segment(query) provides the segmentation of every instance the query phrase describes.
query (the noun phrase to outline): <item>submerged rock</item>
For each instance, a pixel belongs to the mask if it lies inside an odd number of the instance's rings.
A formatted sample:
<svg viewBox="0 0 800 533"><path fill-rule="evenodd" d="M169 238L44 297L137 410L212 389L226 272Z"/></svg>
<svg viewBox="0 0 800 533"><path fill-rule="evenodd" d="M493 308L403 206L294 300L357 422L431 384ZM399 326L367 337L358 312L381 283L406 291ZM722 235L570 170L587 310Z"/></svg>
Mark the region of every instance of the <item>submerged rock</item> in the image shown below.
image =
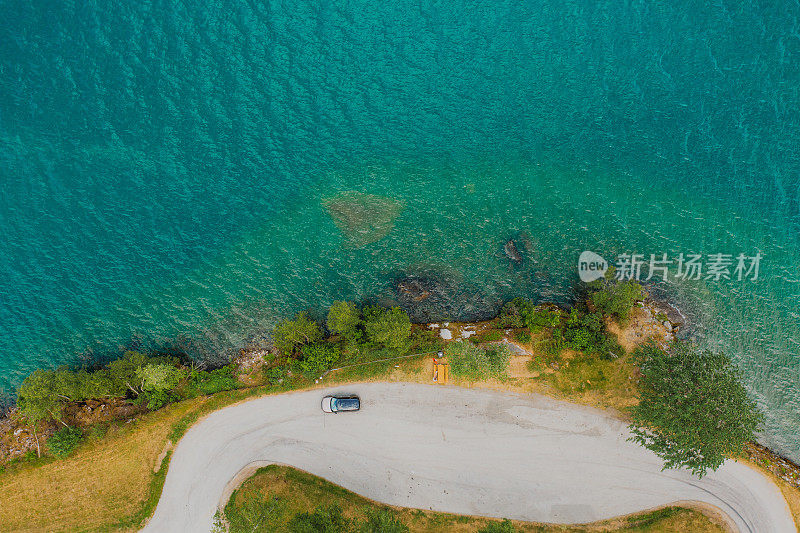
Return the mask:
<svg viewBox="0 0 800 533"><path fill-rule="evenodd" d="M393 228L394 219L402 212L403 205L400 201L386 197L354 191L346 191L331 198L323 199L322 204L326 209L337 227L342 233L350 244L355 247L362 247L379 240L386 236Z"/></svg>
<svg viewBox="0 0 800 533"><path fill-rule="evenodd" d="M505 255L513 262L517 264L522 264L523 258L516 246L513 239L511 239L505 243L504 247L503 247Z"/></svg>
<svg viewBox="0 0 800 533"><path fill-rule="evenodd" d="M474 321L492 318L498 311L503 301L498 297L488 295L482 288L458 281L458 277L444 272L427 269L398 276L394 283L397 302L415 322L433 322L447 320ZM448 327L446 321L443 327Z"/></svg>
<svg viewBox="0 0 800 533"><path fill-rule="evenodd" d="M504 242L502 249L504 256L511 261L514 266L520 266L526 261L526 256L530 256L534 251L534 246L529 234L525 231L519 231L514 234Z"/></svg>

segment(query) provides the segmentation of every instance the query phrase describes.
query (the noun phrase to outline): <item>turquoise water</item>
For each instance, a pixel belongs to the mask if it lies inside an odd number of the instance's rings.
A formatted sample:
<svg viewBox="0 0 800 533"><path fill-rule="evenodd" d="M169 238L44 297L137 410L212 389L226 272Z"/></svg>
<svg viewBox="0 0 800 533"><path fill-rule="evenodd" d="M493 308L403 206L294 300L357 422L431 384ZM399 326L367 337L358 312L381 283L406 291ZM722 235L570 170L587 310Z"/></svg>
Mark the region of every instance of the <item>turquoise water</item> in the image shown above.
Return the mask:
<svg viewBox="0 0 800 533"><path fill-rule="evenodd" d="M8 1L0 29L0 387L8 396L31 369L98 359L131 345L183 345L202 358L221 359L248 343L257 343L278 318L307 307L318 314L336 298L390 300L396 296L393 281L403 273L432 272L456 288L466 313L489 313L505 298L521 294L544 300L569 301L575 294L577 254L588 248L611 258L620 252L764 254L757 282L673 282L666 289L696 321L694 332L709 346L728 351L743 368L749 389L769 414L762 442L800 460L800 159L796 143L800 113L800 7L788 1L769 4L685 2L675 7L643 2L598 6L588 2L452 2L441 4L350 2L341 4L206 2L127 2L114 4ZM403 207L375 242L356 242L338 227L323 204L345 190L394 198ZM501 250L504 242L523 231L530 247L522 266L511 265Z"/></svg>

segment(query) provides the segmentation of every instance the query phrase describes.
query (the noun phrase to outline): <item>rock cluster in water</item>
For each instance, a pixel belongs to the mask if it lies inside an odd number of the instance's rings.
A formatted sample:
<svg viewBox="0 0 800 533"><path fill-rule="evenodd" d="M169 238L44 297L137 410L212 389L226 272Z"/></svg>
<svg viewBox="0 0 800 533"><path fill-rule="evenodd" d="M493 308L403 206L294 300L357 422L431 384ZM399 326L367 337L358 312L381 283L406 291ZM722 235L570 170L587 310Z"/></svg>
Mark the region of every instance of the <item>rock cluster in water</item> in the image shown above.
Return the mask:
<svg viewBox="0 0 800 533"><path fill-rule="evenodd" d="M426 270L404 273L396 278L394 284L396 301L409 315L414 322L433 322L443 320L474 321L490 319L497 314L503 302L499 297L491 295L481 288L472 284L459 282L444 272Z"/></svg>

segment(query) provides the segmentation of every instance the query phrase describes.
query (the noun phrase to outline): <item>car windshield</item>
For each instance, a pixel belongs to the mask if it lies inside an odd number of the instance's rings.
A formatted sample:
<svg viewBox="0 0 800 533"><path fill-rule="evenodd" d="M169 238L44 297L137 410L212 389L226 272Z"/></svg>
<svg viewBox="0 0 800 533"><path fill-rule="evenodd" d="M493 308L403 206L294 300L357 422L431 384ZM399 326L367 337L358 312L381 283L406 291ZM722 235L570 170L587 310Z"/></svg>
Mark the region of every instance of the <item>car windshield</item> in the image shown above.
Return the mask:
<svg viewBox="0 0 800 533"><path fill-rule="evenodd" d="M350 410L357 409L359 404L358 399L352 398L336 398L332 400L332 408L336 410Z"/></svg>

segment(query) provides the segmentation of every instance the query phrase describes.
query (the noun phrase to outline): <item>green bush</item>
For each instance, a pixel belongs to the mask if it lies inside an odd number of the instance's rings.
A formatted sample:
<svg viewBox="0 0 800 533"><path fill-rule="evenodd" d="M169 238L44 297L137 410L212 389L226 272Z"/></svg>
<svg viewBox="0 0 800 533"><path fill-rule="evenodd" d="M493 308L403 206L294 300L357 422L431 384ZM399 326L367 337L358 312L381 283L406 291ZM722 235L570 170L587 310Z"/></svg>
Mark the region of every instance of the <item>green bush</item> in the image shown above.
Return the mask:
<svg viewBox="0 0 800 533"><path fill-rule="evenodd" d="M150 363L138 368L135 373L137 378L141 383L141 390L148 393L168 391L176 388L187 373L186 369L178 368L170 364L158 363Z"/></svg>
<svg viewBox="0 0 800 533"><path fill-rule="evenodd" d="M291 320L283 320L277 325L273 333L273 339L275 347L283 354L288 356L292 355L296 348L305 344L310 344L321 341L323 336L319 326L316 322L308 317L306 313L297 313L295 318Z"/></svg>
<svg viewBox="0 0 800 533"><path fill-rule="evenodd" d="M58 458L62 458L66 457L72 453L82 441L84 437L82 432L79 428L69 427L63 427L50 436L47 441L47 446L50 453Z"/></svg>
<svg viewBox="0 0 800 533"><path fill-rule="evenodd" d="M500 377L505 371L510 358L510 352L505 344L490 345L486 347L482 347L466 342L454 342L446 345L445 352L452 374L477 380L493 377Z"/></svg>
<svg viewBox="0 0 800 533"><path fill-rule="evenodd" d="M501 310L499 320L501 327L516 328L525 327L529 315L534 311L534 307L533 303L522 298L515 298L504 305Z"/></svg>
<svg viewBox="0 0 800 533"><path fill-rule="evenodd" d="M522 343L526 343L530 342L532 338L530 333L526 331L519 331L514 334L515 341L516 340Z"/></svg>
<svg viewBox="0 0 800 533"><path fill-rule="evenodd" d="M362 338L362 333L361 329L363 325L361 314L357 306L351 302L341 301L336 301L331 307L328 313L327 320L327 328L333 334L340 335L347 340L351 342L357 342Z"/></svg>
<svg viewBox="0 0 800 533"><path fill-rule="evenodd" d="M301 372L308 377L319 377L321 373L333 367L333 364L339 359L340 355L338 347L334 345L326 343L317 343L303 346L301 352L301 359L294 361L293 365L295 369Z"/></svg>
<svg viewBox="0 0 800 533"><path fill-rule="evenodd" d="M677 341L667 351L651 343L635 351L633 357L641 372L640 387L640 403L631 409L633 421L631 425L632 440L648 448L664 459L664 468L686 467L700 477L709 469L716 470L727 458L743 453L745 444L755 438L755 432L763 421L763 416L741 383L740 371L725 354L702 350L689 343Z"/></svg>
<svg viewBox="0 0 800 533"><path fill-rule="evenodd" d="M270 385L278 385L281 381L286 379L288 369L286 365L278 366L264 370L264 374L266 379Z"/></svg>
<svg viewBox="0 0 800 533"><path fill-rule="evenodd" d="M411 322L406 312L397 307L387 308L372 306L364 310L366 336L370 343L394 350L403 351L409 349L411 333Z"/></svg>
<svg viewBox="0 0 800 533"><path fill-rule="evenodd" d="M154 390L144 391L136 398L135 402L141 405L145 405L150 410L157 410L168 404L176 402L182 399L181 395L174 391L167 389L158 389Z"/></svg>
<svg viewBox="0 0 800 533"><path fill-rule="evenodd" d="M627 320L631 310L637 301L645 298L645 291L639 282L635 280L627 280L614 283L607 281L598 280L599 285L594 285L589 298L592 303L598 311L605 315L612 316L623 323Z"/></svg>
<svg viewBox="0 0 800 533"><path fill-rule="evenodd" d="M526 317L525 325L529 328L531 332L538 332L544 329L550 329L557 328L561 322L562 314L560 310L549 308L533 309Z"/></svg>
<svg viewBox="0 0 800 533"><path fill-rule="evenodd" d="M236 369L234 365L229 365L210 371L201 371L193 369L190 374L190 385L193 390L201 394L208 395L223 391L236 389L240 386L236 376Z"/></svg>
<svg viewBox="0 0 800 533"><path fill-rule="evenodd" d="M560 328L554 330L553 335L559 345L593 355L598 355L605 358L612 359L617 357L622 353L622 349L614 338L608 332L603 321L602 316L598 313L584 313L573 308Z"/></svg>

